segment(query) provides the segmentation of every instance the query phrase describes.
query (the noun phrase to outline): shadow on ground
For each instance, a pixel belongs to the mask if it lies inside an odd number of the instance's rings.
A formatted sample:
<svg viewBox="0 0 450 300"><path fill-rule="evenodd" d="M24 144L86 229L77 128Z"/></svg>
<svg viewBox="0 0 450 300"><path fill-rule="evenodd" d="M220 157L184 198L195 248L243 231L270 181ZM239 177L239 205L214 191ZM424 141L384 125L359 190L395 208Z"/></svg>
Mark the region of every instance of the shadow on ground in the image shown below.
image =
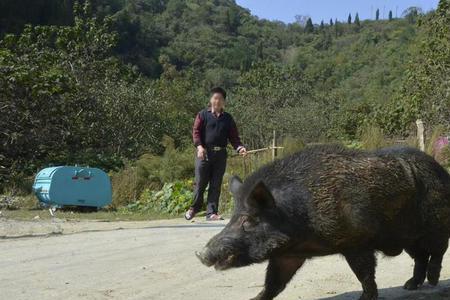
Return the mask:
<svg viewBox="0 0 450 300"><path fill-rule="evenodd" d="M379 289L379 300L386 300L450 300L450 280L444 280L439 283L439 286L435 287L426 284L420 289L416 291L407 291L400 287L387 288L383 289ZM317 300L358 300L361 294L361 291L355 291L342 294L331 297L321 298Z"/></svg>

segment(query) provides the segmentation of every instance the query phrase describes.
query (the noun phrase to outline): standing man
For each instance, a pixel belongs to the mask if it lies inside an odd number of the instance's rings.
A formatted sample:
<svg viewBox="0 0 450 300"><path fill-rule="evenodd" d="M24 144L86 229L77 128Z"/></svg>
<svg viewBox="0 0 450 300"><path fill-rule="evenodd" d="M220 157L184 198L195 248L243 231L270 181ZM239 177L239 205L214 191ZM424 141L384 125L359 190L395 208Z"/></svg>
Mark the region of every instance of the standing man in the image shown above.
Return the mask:
<svg viewBox="0 0 450 300"><path fill-rule="evenodd" d="M241 143L236 125L231 115L224 111L226 93L224 89L218 87L211 89L211 95L209 107L199 112L196 117L193 128L193 138L194 144L197 149L197 155L195 165L195 180L196 184L194 194L194 202L191 208L186 212L185 218L190 221L201 208L203 204L203 195L208 184L209 184L207 200L207 211L206 220L211 221L224 220L218 213L219 200L223 176L226 168L227 154L226 148L229 141L235 150L242 155L246 155L246 149Z"/></svg>

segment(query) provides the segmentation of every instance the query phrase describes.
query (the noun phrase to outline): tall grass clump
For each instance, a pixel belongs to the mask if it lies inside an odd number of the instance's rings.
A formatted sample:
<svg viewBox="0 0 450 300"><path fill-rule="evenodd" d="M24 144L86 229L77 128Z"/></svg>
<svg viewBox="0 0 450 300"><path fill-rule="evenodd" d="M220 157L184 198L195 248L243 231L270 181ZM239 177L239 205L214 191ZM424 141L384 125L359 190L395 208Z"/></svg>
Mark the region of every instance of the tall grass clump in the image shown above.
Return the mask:
<svg viewBox="0 0 450 300"><path fill-rule="evenodd" d="M141 156L136 162L128 164L124 169L112 175L113 195L113 208L124 206L137 201L140 197L144 190L157 191L163 188L165 184L171 183L176 181L192 179L194 172L194 158L192 149L177 149L172 138L165 136L161 142L165 149L164 153L160 156L148 153Z"/></svg>
<svg viewBox="0 0 450 300"><path fill-rule="evenodd" d="M279 157L285 157L300 151L305 148L306 144L300 139L291 137L287 137L282 140L281 146L284 148L278 152L280 153Z"/></svg>
<svg viewBox="0 0 450 300"><path fill-rule="evenodd" d="M382 129L372 124L366 124L361 127L359 131L359 137L362 144L362 147L367 150L375 150L386 146L389 144L386 138L385 137Z"/></svg>

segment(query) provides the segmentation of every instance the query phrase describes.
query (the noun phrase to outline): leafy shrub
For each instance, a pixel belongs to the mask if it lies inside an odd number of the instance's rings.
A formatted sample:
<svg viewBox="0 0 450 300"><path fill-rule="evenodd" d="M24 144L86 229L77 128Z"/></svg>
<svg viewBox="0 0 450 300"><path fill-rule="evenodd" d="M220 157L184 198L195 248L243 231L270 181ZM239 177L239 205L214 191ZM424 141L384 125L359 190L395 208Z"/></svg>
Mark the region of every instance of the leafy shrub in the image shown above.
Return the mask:
<svg viewBox="0 0 450 300"><path fill-rule="evenodd" d="M374 125L373 125L368 124L363 126L360 130L360 139L362 143L364 149L369 150L373 150L381 148L387 145L387 142L383 133L382 129Z"/></svg>
<svg viewBox="0 0 450 300"><path fill-rule="evenodd" d="M149 211L159 213L174 215L179 215L188 209L192 203L193 195L192 187L193 185L193 180L186 180L184 181L179 181L164 184L161 190L157 191L146 189L142 194L139 200L128 205L127 209L131 211Z"/></svg>
<svg viewBox="0 0 450 300"><path fill-rule="evenodd" d="M191 149L182 150L175 148L175 144L172 138L165 136L161 143L165 150L163 155L159 156L149 153L142 155L138 161L128 165L123 169L112 175L113 197L113 207L116 208L130 204L138 200L142 192L147 189L150 191L159 190L166 184L180 180L186 180L192 178L194 173L194 157Z"/></svg>
<svg viewBox="0 0 450 300"><path fill-rule="evenodd" d="M363 144L359 141L351 140L353 141L347 141L343 143L344 146L351 149L360 150L364 148Z"/></svg>
<svg viewBox="0 0 450 300"><path fill-rule="evenodd" d="M162 183L161 184L190 178L194 175L194 153L192 148L189 148L182 150L176 148L174 141L171 137L164 136L161 143L165 150L163 156L157 156L150 154L144 154L136 163L139 180L154 182L154 181Z"/></svg>

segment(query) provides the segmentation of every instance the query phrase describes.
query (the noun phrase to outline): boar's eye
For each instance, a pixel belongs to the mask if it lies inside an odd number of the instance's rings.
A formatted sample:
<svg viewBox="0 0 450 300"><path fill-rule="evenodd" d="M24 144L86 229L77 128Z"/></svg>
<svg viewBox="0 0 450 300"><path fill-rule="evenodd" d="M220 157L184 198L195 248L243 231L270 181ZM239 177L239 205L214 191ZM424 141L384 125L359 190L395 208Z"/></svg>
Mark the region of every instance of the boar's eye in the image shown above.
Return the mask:
<svg viewBox="0 0 450 300"><path fill-rule="evenodd" d="M248 216L243 216L241 219L241 225L244 232L250 232L255 230L256 221L252 218Z"/></svg>
<svg viewBox="0 0 450 300"><path fill-rule="evenodd" d="M254 230L252 230L253 228L253 224L249 221L248 220L246 221L242 224L242 227L245 232L250 232Z"/></svg>

